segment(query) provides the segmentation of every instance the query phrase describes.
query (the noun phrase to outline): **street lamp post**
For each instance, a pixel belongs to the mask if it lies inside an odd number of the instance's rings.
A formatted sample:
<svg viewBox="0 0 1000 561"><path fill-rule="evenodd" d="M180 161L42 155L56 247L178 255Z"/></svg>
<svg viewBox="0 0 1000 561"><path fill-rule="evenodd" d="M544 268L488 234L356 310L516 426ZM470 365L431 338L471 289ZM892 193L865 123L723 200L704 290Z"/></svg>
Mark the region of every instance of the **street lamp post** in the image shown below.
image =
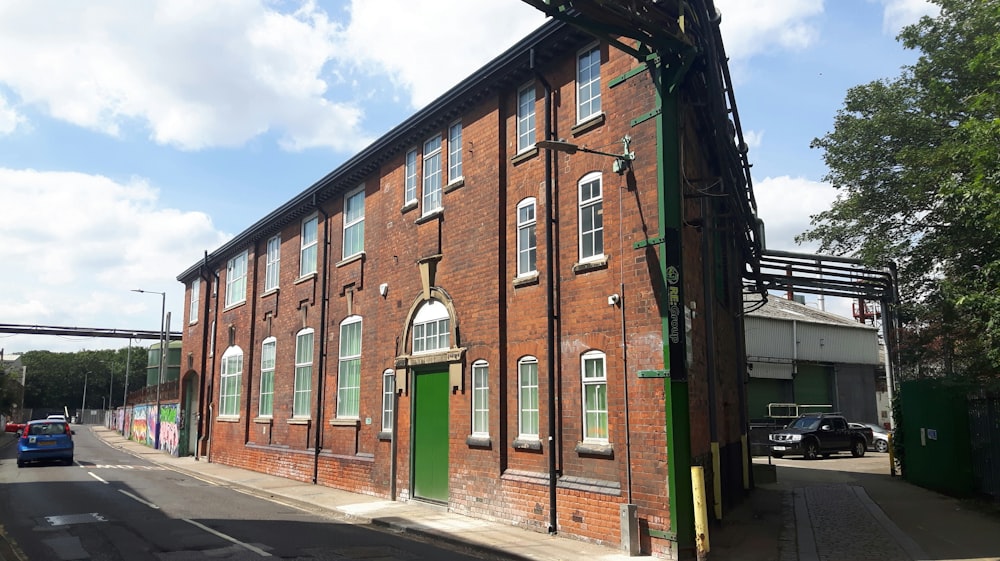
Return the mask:
<svg viewBox="0 0 1000 561"><path fill-rule="evenodd" d="M85 381L83 394L80 411L80 421L82 424L85 410L86 397L89 371L85 371Z"/></svg>
<svg viewBox="0 0 1000 561"><path fill-rule="evenodd" d="M125 373L125 380L123 392L123 408L127 407L127 401L128 385L130 370L131 357L132 345L132 340L136 335L134 332L129 339L129 343L127 357Z"/></svg>
<svg viewBox="0 0 1000 561"><path fill-rule="evenodd" d="M162 382L163 374L165 351L167 335L166 330L165 292L149 291L138 289L134 289L131 291L139 293L159 294L161 297L161 319L160 342L160 352L157 376L156 405L156 424L154 434L154 448L159 450L160 420L160 386Z"/></svg>
<svg viewBox="0 0 1000 561"><path fill-rule="evenodd" d="M112 394L113 396L113 378L114 362L109 365L110 370L109 379L109 392L107 400L107 409L109 410L113 409Z"/></svg>

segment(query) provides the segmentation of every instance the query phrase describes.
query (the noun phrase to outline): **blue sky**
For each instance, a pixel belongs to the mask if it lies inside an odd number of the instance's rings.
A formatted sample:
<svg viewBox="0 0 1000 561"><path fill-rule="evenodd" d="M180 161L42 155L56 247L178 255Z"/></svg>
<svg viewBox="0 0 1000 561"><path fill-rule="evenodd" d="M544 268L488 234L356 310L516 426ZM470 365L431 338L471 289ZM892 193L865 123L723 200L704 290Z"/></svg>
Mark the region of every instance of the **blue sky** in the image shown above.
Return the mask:
<svg viewBox="0 0 1000 561"><path fill-rule="evenodd" d="M216 0L95 1L3 0L0 9L0 135L0 323L158 330L161 299L129 290L165 291L175 331L182 321L183 287L174 279L182 271L298 193L544 22L544 16L519 0ZM743 130L749 141L754 185L769 248L808 252L816 248L796 246L791 238L808 227L808 216L827 208L835 195L823 179L822 154L809 148L810 140L829 131L848 87L895 75L916 57L894 41L899 29L933 8L924 0L717 0ZM0 335L0 346L7 354L39 349L63 351L125 347L123 340ZM827 302L828 309L848 314L849 304Z"/></svg>

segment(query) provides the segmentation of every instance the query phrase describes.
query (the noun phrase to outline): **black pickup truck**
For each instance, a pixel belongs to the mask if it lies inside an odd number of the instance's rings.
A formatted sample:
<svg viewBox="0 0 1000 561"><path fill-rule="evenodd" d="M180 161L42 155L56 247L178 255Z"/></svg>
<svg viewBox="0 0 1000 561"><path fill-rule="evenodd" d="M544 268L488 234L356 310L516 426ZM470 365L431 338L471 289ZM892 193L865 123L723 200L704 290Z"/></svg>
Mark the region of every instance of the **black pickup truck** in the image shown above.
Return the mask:
<svg viewBox="0 0 1000 561"><path fill-rule="evenodd" d="M871 428L851 428L847 420L842 415L820 413L801 415L784 428L771 434L769 438L771 445L771 455L777 459L787 455L801 455L807 459L815 459L820 456L827 457L833 453L850 451L854 457L864 456L868 443L872 441Z"/></svg>

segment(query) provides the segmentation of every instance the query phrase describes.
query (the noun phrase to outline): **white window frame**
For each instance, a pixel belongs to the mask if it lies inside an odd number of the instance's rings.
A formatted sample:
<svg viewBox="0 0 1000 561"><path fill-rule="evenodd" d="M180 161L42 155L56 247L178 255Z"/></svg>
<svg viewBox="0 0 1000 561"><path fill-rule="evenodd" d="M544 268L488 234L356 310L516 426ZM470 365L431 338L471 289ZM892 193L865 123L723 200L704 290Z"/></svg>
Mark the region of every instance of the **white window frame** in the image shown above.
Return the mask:
<svg viewBox="0 0 1000 561"><path fill-rule="evenodd" d="M416 149L411 149L406 154L404 173L405 177L404 182L404 205L408 205L417 202L417 186L418 182L417 167L417 161L418 157Z"/></svg>
<svg viewBox="0 0 1000 561"><path fill-rule="evenodd" d="M425 141L423 149L423 202L422 215L432 214L442 208L442 145L442 138L440 134Z"/></svg>
<svg viewBox="0 0 1000 561"><path fill-rule="evenodd" d="M318 214L314 214L304 219L301 224L300 239L300 267L299 276L304 277L317 272L318 268L318 241L319 219ZM315 226L310 233L309 229L311 225Z"/></svg>
<svg viewBox="0 0 1000 561"><path fill-rule="evenodd" d="M364 253L365 198L365 189L362 185L353 191L345 195L343 216L344 221L343 242L343 260Z"/></svg>
<svg viewBox="0 0 1000 561"><path fill-rule="evenodd" d="M223 353L221 363L221 372L219 388L219 417L230 418L239 418L240 397L242 382L242 375L244 354L241 348L237 346L231 346Z"/></svg>
<svg viewBox="0 0 1000 561"><path fill-rule="evenodd" d="M248 250L244 251L232 258L227 263L225 306L228 307L242 303L246 301L247 285L246 287L247 276Z"/></svg>
<svg viewBox="0 0 1000 561"><path fill-rule="evenodd" d="M581 394L583 438L585 442L607 443L609 431L607 364L605 353L598 351L589 351L581 356L581 375L582 389ZM597 423L599 432L603 420L603 434L591 435L592 424ZM594 392L594 402L588 404L588 399ZM591 365L599 365L599 370L587 368ZM602 398L604 403L599 403Z"/></svg>
<svg viewBox="0 0 1000 561"><path fill-rule="evenodd" d="M517 96L517 152L522 153L534 147L536 142L536 105L537 99L535 87L533 83L520 87Z"/></svg>
<svg viewBox="0 0 1000 561"><path fill-rule="evenodd" d="M535 357L523 357L518 362L518 439L529 440L539 440L539 409L538 362ZM528 374L533 370L533 379L526 379Z"/></svg>
<svg viewBox="0 0 1000 561"><path fill-rule="evenodd" d="M592 172L583 177L578 184L578 193L579 207L578 218L579 252L580 262L585 262L599 260L604 258L603 196L603 180L601 172ZM596 182L596 197L592 188L585 196L584 188ZM589 227L585 223L589 217ZM599 244L601 251L596 251Z"/></svg>
<svg viewBox="0 0 1000 561"><path fill-rule="evenodd" d="M431 300L422 306L415 316L413 322L412 353L416 355L436 352L450 348L450 315L445 305L436 300Z"/></svg>
<svg viewBox="0 0 1000 561"><path fill-rule="evenodd" d="M340 323L340 340L338 362L337 418L360 418L361 349L363 329L361 316L354 315L347 318ZM356 349L348 346L352 343L347 330L352 330L356 324L357 332Z"/></svg>
<svg viewBox="0 0 1000 561"><path fill-rule="evenodd" d="M462 136L463 132L461 120L451 124L448 131L448 181L449 185L459 182L463 179L462 154Z"/></svg>
<svg viewBox="0 0 1000 561"><path fill-rule="evenodd" d="M258 408L258 416L264 418L269 418L273 417L274 393L274 379L276 359L276 337L268 337L262 342L261 351L261 365L260 386Z"/></svg>
<svg viewBox="0 0 1000 561"><path fill-rule="evenodd" d="M280 273L280 259L281 241L280 234L270 237L266 243L265 275L264 292L275 290L279 287Z"/></svg>
<svg viewBox="0 0 1000 561"><path fill-rule="evenodd" d="M190 290L189 319L189 324L193 324L197 323L199 319L201 277L196 277L191 281Z"/></svg>
<svg viewBox="0 0 1000 561"><path fill-rule="evenodd" d="M601 90L600 75L601 53L599 44L594 44L578 52L576 60L576 66L577 122L581 123L601 114Z"/></svg>
<svg viewBox="0 0 1000 561"><path fill-rule="evenodd" d="M395 371L392 369L387 369L383 371L382 379L383 383L382 388L382 420L381 431L385 433L391 433L393 430L393 420L395 404Z"/></svg>
<svg viewBox="0 0 1000 561"><path fill-rule="evenodd" d="M295 354L295 363L292 410L292 418L300 419L311 418L311 402L313 365L315 350L315 337L313 328L305 328L296 333ZM308 342L308 349L304 343Z"/></svg>
<svg viewBox="0 0 1000 561"><path fill-rule="evenodd" d="M529 197L518 203L516 211L517 229L517 276L520 277L537 274L537 206L535 197Z"/></svg>
<svg viewBox="0 0 1000 561"><path fill-rule="evenodd" d="M472 365L472 417L471 424L473 436L489 436L489 366L486 360L477 360Z"/></svg>

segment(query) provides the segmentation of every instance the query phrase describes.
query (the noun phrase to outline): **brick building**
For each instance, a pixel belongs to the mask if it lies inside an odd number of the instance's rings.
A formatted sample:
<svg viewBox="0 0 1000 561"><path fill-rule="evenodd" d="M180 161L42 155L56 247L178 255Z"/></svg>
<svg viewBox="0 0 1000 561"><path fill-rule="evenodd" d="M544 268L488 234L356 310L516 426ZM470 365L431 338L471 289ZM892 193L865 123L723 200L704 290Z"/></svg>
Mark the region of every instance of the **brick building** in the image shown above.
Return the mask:
<svg viewBox="0 0 1000 561"><path fill-rule="evenodd" d="M698 61L687 74L666 72L668 63L648 63L563 21L551 21L178 277L187 287L183 343L181 416L198 427L196 452L212 461L395 500L427 500L464 514L667 556L691 546L690 464L705 466L711 512L718 518L748 489L741 277L754 257L752 199L738 129L733 130L724 90L710 85L718 60ZM699 41L717 41L717 32L705 30ZM670 226L671 204L684 223ZM677 77L679 88L663 88L668 76ZM539 148L543 139L568 142Z"/></svg>

